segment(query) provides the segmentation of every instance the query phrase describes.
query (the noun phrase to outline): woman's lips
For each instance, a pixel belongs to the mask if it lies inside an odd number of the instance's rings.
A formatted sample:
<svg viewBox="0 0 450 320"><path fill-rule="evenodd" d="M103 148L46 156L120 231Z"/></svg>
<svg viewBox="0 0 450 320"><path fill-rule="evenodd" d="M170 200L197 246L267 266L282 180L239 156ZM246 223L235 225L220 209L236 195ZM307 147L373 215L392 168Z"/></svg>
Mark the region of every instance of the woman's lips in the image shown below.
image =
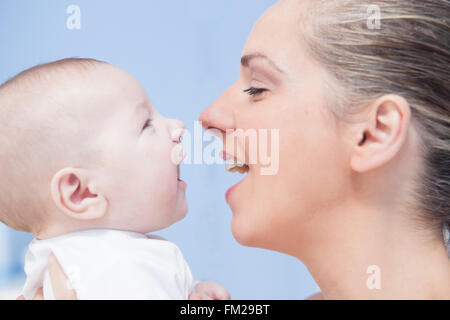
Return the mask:
<svg viewBox="0 0 450 320"><path fill-rule="evenodd" d="M245 174L250 171L248 170L250 169L248 165L244 163L238 165L237 166L235 157L229 154L224 150L222 150L222 157L226 162L226 167L227 171L232 172L240 172L241 174ZM231 187L227 190L225 196L227 201L233 191L245 178L244 176L244 179L243 179ZM231 164L227 163L231 160Z"/></svg>
<svg viewBox="0 0 450 320"><path fill-rule="evenodd" d="M234 159L234 157L225 152L227 151L223 150L222 150L222 157L224 161L225 159L225 161L230 159Z"/></svg>
<svg viewBox="0 0 450 320"><path fill-rule="evenodd" d="M242 181L241 179L241 181L229 188L226 192L225 196L228 201L228 199L231 193Z"/></svg>

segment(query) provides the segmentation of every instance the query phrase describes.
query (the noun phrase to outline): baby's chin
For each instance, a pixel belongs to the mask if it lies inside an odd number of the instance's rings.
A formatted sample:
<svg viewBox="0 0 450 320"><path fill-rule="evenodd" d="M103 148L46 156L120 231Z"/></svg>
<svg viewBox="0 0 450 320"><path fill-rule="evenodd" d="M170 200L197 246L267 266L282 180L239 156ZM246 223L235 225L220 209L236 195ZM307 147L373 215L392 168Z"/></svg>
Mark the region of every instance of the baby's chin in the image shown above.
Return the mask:
<svg viewBox="0 0 450 320"><path fill-rule="evenodd" d="M187 216L188 210L188 205L186 199L180 203L178 203L176 207L171 209L166 215L167 219L166 219L156 226L154 225L155 221L151 218L146 228L143 226L145 230L139 232L148 233L157 231L165 229L170 227L178 222L182 220Z"/></svg>
<svg viewBox="0 0 450 320"><path fill-rule="evenodd" d="M175 210L174 215L175 221L172 223L175 223L183 219L187 216L188 210L188 205L187 201L185 197L183 197L183 198L179 205Z"/></svg>

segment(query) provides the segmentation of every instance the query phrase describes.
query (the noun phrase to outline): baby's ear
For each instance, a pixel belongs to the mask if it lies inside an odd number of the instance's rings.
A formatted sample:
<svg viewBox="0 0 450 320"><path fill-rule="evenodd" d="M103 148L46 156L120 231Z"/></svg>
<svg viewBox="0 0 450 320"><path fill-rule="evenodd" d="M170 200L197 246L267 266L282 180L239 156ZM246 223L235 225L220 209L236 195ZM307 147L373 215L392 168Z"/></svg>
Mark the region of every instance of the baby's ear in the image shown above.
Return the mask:
<svg viewBox="0 0 450 320"><path fill-rule="evenodd" d="M83 220L98 219L102 217L106 214L108 203L105 197L101 194L97 193L92 184L89 184L89 179L86 170L78 168L66 168L57 172L53 177L51 183L51 195L57 207L70 217Z"/></svg>

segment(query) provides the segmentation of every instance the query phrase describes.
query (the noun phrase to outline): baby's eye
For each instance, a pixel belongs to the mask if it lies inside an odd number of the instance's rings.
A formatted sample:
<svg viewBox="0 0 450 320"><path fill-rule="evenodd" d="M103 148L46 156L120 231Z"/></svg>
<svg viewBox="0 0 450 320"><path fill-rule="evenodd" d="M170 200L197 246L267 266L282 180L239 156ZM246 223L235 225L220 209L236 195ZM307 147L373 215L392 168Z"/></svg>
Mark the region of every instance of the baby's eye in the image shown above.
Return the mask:
<svg viewBox="0 0 450 320"><path fill-rule="evenodd" d="M147 120L144 125L142 129L143 132L146 128L153 126L152 125L152 121L151 119L147 119Z"/></svg>

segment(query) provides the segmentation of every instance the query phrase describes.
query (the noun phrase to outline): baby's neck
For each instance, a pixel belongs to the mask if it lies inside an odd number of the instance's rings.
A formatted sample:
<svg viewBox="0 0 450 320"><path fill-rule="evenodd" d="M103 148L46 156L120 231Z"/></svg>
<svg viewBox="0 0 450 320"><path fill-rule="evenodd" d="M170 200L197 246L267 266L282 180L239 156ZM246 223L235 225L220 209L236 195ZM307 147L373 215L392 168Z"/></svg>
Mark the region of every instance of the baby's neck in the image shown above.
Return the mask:
<svg viewBox="0 0 450 320"><path fill-rule="evenodd" d="M73 232L86 230L90 228L66 228L59 226L61 227L52 226L54 227L48 227L37 232L33 232L34 237L39 240L44 240L56 237Z"/></svg>
<svg viewBox="0 0 450 320"><path fill-rule="evenodd" d="M55 237L74 232L87 230L94 229L115 229L107 225L102 221L96 221L92 220L86 221L81 220L79 221L62 221L50 222L39 230L31 233L39 240L43 240Z"/></svg>

